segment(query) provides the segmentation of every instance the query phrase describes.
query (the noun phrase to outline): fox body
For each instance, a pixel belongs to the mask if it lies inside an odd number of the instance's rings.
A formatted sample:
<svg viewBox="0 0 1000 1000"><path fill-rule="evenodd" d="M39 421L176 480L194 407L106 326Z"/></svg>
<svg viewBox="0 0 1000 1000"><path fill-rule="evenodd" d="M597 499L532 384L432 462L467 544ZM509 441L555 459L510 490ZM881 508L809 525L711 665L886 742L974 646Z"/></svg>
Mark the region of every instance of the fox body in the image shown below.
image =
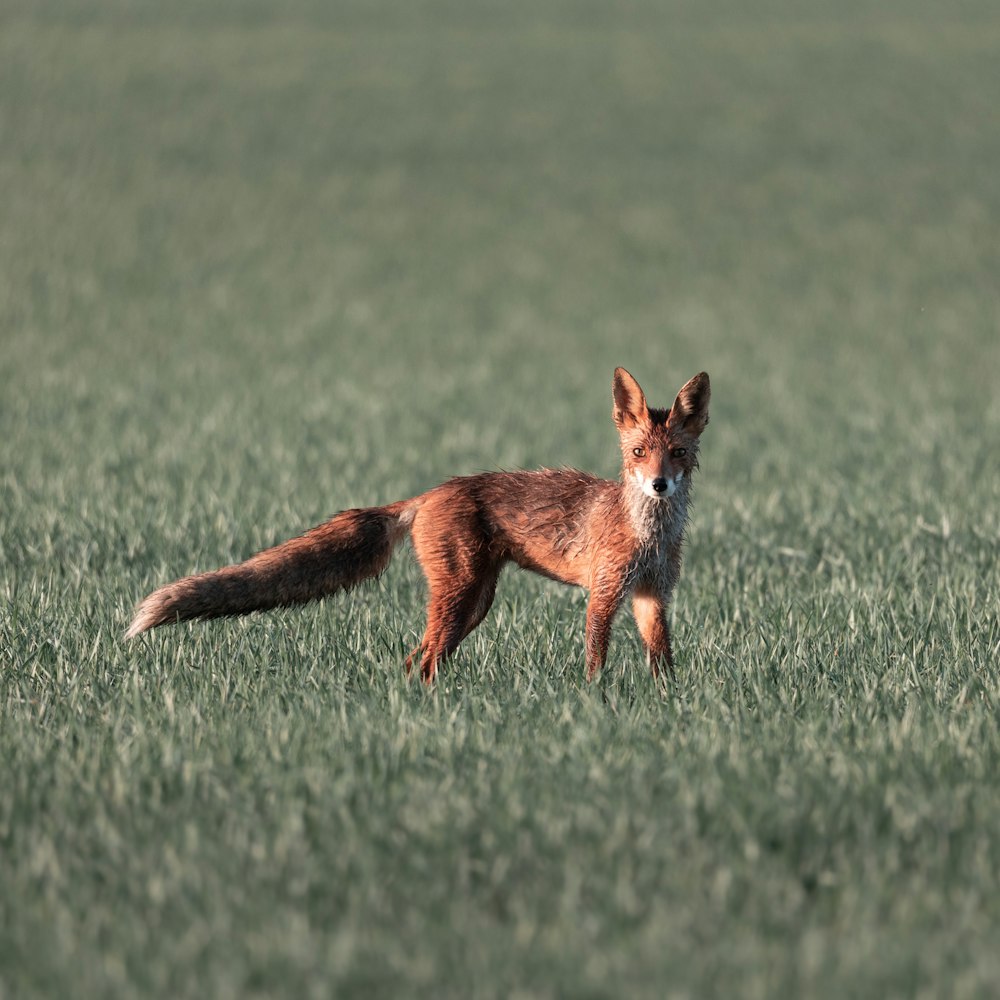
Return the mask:
<svg viewBox="0 0 1000 1000"><path fill-rule="evenodd" d="M509 563L590 591L586 619L586 670L591 680L605 662L613 619L629 597L653 674L674 669L667 609L679 576L692 472L697 468L699 439L708 421L710 378L701 372L683 386L669 410L650 408L636 380L620 367L613 377L614 418L624 459L621 480L612 482L570 469L487 473L451 479L419 496L381 507L347 510L298 537L264 551L239 564L177 580L153 592L139 606L126 637L182 620L214 618L303 603L349 588L384 571L397 544L408 534L429 587L426 631L406 662L407 673L418 663L423 680L432 682L438 666L489 613L502 567Z"/></svg>

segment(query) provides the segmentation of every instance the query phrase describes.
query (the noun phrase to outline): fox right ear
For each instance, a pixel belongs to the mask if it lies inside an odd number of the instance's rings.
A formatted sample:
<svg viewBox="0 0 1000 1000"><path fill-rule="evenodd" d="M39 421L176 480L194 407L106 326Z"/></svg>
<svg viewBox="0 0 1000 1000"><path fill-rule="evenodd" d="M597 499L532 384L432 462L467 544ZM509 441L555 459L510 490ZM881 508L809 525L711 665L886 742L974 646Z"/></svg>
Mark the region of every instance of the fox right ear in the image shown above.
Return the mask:
<svg viewBox="0 0 1000 1000"><path fill-rule="evenodd" d="M702 433L709 421L710 381L707 372L701 372L688 381L681 389L670 411L671 422L677 422L697 436Z"/></svg>
<svg viewBox="0 0 1000 1000"><path fill-rule="evenodd" d="M613 396L614 400L613 419L620 428L640 423L648 419L648 408L644 394L638 383L630 373L621 366L615 369L613 384Z"/></svg>

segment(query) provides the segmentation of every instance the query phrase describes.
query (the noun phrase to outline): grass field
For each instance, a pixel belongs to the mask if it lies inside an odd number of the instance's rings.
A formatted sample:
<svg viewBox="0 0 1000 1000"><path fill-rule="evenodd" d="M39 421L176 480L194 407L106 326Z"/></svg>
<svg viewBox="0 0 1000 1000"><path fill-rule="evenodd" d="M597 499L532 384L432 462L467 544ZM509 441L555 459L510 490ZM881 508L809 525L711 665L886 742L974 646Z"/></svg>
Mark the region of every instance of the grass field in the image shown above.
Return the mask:
<svg viewBox="0 0 1000 1000"><path fill-rule="evenodd" d="M993 3L656 2L200 2L4 0L0 23L0 996L161 997L991 997L1000 982L1000 173L1000 18ZM715 391L674 624L678 679L664 690L650 682L631 621L621 618L604 675L583 681L583 594L510 571L492 613L428 691L404 678L400 662L422 630L422 578L407 554L374 586L311 608L121 639L135 601L161 582L241 558L350 506L398 500L459 472L563 464L617 474L609 380L623 363L662 406L696 370L709 370Z"/></svg>

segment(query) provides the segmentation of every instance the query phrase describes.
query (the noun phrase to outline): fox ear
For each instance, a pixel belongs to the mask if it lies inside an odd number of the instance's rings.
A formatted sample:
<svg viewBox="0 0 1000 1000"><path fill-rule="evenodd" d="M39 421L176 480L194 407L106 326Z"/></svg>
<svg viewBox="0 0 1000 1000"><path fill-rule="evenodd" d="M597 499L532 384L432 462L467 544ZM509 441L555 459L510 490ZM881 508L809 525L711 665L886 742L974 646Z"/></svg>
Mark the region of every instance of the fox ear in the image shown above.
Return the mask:
<svg viewBox="0 0 1000 1000"><path fill-rule="evenodd" d="M707 372L701 372L688 381L680 390L670 412L670 422L680 421L685 429L699 436L709 422L710 381Z"/></svg>
<svg viewBox="0 0 1000 1000"><path fill-rule="evenodd" d="M613 394L614 402L613 417L616 424L620 427L630 426L648 420L648 409L645 397L642 390L637 382L631 374L623 368L619 367L615 370L613 382Z"/></svg>

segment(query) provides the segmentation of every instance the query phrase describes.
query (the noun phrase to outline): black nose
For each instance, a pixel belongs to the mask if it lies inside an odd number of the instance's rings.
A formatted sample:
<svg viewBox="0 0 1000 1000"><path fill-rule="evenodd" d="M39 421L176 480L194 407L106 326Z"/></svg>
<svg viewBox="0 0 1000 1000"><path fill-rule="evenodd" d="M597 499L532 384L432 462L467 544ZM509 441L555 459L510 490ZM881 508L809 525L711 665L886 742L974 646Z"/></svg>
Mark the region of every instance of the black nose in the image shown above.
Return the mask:
<svg viewBox="0 0 1000 1000"><path fill-rule="evenodd" d="M656 493L663 493L667 488L667 482L665 478L659 477L654 479L651 484L653 489Z"/></svg>

